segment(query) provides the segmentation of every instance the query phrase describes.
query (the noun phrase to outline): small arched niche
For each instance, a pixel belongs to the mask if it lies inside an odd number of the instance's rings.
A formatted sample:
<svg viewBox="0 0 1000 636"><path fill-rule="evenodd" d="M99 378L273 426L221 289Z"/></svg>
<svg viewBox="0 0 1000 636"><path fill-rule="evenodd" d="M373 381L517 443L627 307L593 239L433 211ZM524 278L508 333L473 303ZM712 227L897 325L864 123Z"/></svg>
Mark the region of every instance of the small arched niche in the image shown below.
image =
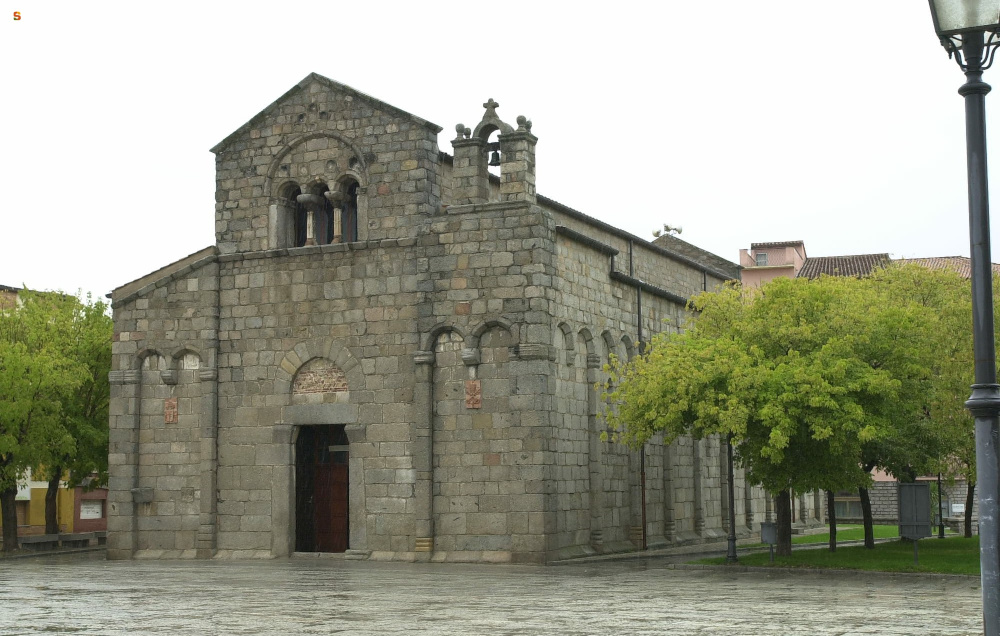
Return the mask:
<svg viewBox="0 0 1000 636"><path fill-rule="evenodd" d="M350 176L344 176L336 183L335 194L330 197L334 200L333 219L333 226L334 230L331 242L350 243L359 241L359 197L360 185L357 180Z"/></svg>
<svg viewBox="0 0 1000 636"><path fill-rule="evenodd" d="M278 221L276 229L278 233L277 242L277 247L299 247L305 245L307 234L307 212L304 206L298 202L298 196L303 193L298 183L290 182L283 185L279 190L278 201L278 210L281 217Z"/></svg>

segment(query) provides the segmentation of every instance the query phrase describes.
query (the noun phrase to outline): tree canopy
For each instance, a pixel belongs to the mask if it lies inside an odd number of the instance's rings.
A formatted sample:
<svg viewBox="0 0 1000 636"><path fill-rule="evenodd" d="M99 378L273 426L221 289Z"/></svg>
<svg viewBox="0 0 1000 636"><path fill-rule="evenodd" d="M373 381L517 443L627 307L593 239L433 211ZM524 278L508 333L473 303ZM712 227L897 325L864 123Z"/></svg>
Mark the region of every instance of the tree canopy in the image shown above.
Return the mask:
<svg viewBox="0 0 1000 636"><path fill-rule="evenodd" d="M16 513L14 505L18 482L29 469L54 472L61 477L65 468L75 481L93 472L106 474L107 430L107 374L110 368L111 321L106 312L106 305L54 292L40 292L20 291L17 306L0 311L0 492L5 552L16 548Z"/></svg>
<svg viewBox="0 0 1000 636"><path fill-rule="evenodd" d="M611 363L604 395L609 404L605 417L615 439L638 446L660 431L668 442L681 435L731 434L737 455L750 479L775 495L786 490L837 490L869 485L871 466L897 473L927 470L937 458L947 455L954 440L934 425L931 416L946 399L939 376L954 369L941 361L964 345L952 336L953 323L965 310L958 299L965 282L953 273L910 266L886 268L867 278L776 279L756 289L732 284L692 299L693 316L685 331L655 335L644 355Z"/></svg>

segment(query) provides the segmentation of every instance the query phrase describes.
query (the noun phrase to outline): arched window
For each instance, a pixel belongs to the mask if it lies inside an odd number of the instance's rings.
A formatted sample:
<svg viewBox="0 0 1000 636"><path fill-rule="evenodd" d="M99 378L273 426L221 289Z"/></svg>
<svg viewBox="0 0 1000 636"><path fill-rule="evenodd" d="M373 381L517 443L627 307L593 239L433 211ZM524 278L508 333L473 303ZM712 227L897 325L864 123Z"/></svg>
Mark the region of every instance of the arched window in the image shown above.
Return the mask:
<svg viewBox="0 0 1000 636"><path fill-rule="evenodd" d="M323 184L320 190L319 194L323 195L323 205L322 209L318 211L315 221L316 225L316 240L318 244L329 244L334 242L334 211L332 203L324 194L331 189Z"/></svg>
<svg viewBox="0 0 1000 636"><path fill-rule="evenodd" d="M301 194L301 188L296 186L287 191L286 199L288 200L288 207L291 211L292 231L292 247L300 247L305 245L307 236L307 213L305 207L297 202L298 195Z"/></svg>

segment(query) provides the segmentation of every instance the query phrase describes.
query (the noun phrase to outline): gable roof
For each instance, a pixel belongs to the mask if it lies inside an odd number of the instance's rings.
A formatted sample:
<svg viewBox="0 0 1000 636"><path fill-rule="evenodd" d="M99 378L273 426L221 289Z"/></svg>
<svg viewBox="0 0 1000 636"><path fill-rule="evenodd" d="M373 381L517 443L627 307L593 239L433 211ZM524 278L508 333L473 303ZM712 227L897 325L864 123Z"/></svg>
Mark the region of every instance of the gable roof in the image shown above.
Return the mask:
<svg viewBox="0 0 1000 636"><path fill-rule="evenodd" d="M663 234L653 240L652 244L678 254L684 256L705 267L711 268L713 271L723 273L727 279L739 280L741 267L715 254L696 246L670 234Z"/></svg>
<svg viewBox="0 0 1000 636"><path fill-rule="evenodd" d="M948 269L956 272L965 279L971 278L971 260L969 257L955 256L950 257L937 257L902 259L897 259L892 262L903 264L915 264L920 265L929 269ZM992 268L994 274L1000 274L1000 264L993 263Z"/></svg>
<svg viewBox="0 0 1000 636"><path fill-rule="evenodd" d="M822 275L839 276L853 276L857 277L869 275L874 269L888 265L891 261L887 252L878 254L871 254L825 257L813 257L807 258L796 277L814 279Z"/></svg>
<svg viewBox="0 0 1000 636"><path fill-rule="evenodd" d="M432 130L436 133L440 133L443 128L426 120L348 86L325 77L316 73L311 73L302 80L209 150L214 153L218 153L234 140L252 127L290 96L302 90L307 90L309 85L315 81L335 91L349 94L364 100L376 106L381 109L411 120Z"/></svg>

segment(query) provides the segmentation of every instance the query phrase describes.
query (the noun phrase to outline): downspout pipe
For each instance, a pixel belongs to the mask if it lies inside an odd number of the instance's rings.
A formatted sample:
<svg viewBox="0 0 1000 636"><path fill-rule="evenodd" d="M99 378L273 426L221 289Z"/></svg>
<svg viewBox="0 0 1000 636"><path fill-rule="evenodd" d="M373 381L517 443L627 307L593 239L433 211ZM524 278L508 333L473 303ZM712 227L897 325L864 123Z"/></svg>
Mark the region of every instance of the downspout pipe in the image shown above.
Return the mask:
<svg viewBox="0 0 1000 636"><path fill-rule="evenodd" d="M640 449L640 482L641 504L641 549L645 551L648 547L647 530L646 478L645 463L645 443ZM637 300L637 337L640 356L646 350L642 327L642 289L637 284L636 288ZM629 239L629 277L634 278L634 242Z"/></svg>

